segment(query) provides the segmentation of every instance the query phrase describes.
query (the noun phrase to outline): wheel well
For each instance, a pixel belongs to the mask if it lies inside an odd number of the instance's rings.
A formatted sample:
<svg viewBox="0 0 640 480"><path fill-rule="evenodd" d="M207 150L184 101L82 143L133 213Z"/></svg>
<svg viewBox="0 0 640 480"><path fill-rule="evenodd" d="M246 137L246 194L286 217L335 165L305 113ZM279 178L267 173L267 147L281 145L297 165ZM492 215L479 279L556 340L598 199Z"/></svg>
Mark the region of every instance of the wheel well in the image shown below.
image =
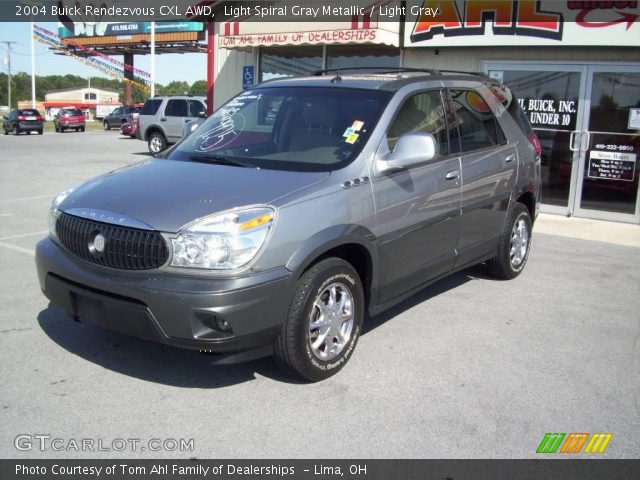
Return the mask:
<svg viewBox="0 0 640 480"><path fill-rule="evenodd" d="M535 202L534 195L530 192L526 192L517 197L517 202L521 203L527 207L532 222L534 221L535 209Z"/></svg>
<svg viewBox="0 0 640 480"><path fill-rule="evenodd" d="M335 257L340 258L351 264L361 278L365 296L365 305L368 304L370 297L370 289L372 278L372 273L373 269L371 257L366 248L361 245L355 244L347 244L339 246L325 252L313 260L305 269L301 274L301 276L314 265L325 258Z"/></svg>
<svg viewBox="0 0 640 480"><path fill-rule="evenodd" d="M155 126L151 126L146 130L145 135L145 140L148 140L151 134L155 132L160 133L165 140L166 142L166 137L163 132L159 127Z"/></svg>

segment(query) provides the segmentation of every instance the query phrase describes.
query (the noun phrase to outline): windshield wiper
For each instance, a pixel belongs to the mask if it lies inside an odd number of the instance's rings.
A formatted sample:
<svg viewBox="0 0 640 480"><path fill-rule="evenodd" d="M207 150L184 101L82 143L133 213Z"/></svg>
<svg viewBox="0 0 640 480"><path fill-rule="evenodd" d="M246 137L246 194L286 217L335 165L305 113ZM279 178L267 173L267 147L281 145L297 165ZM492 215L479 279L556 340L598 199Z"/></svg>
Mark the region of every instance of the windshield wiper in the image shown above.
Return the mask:
<svg viewBox="0 0 640 480"><path fill-rule="evenodd" d="M239 167L249 167L250 165L230 159L226 157L219 155L193 155L188 158L192 161L207 163Z"/></svg>

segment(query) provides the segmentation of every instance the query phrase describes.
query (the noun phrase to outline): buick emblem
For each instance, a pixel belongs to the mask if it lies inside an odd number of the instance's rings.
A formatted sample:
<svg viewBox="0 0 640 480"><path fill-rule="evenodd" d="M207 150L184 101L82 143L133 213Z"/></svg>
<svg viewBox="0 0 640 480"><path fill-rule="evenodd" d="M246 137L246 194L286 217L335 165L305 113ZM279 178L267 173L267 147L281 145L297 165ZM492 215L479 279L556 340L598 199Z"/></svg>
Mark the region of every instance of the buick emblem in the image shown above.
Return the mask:
<svg viewBox="0 0 640 480"><path fill-rule="evenodd" d="M91 253L95 256L99 256L104 252L106 243L106 239L102 234L98 232L93 238L93 240L89 244L89 249Z"/></svg>

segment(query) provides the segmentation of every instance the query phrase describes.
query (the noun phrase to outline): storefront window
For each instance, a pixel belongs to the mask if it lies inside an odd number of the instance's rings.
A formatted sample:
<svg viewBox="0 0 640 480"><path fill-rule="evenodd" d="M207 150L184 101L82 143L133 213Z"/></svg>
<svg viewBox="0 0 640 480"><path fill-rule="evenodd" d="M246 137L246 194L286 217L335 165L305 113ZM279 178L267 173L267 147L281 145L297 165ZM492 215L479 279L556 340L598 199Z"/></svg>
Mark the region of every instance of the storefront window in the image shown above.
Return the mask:
<svg viewBox="0 0 640 480"><path fill-rule="evenodd" d="M398 48L381 45L343 45L339 46L329 46L327 53L327 69L340 68L367 67L396 68L400 66L400 54Z"/></svg>
<svg viewBox="0 0 640 480"><path fill-rule="evenodd" d="M260 61L260 81L269 80L274 78L295 76L302 75L309 75L318 70L322 69L322 46L295 46L291 47L267 47L260 50L261 54Z"/></svg>

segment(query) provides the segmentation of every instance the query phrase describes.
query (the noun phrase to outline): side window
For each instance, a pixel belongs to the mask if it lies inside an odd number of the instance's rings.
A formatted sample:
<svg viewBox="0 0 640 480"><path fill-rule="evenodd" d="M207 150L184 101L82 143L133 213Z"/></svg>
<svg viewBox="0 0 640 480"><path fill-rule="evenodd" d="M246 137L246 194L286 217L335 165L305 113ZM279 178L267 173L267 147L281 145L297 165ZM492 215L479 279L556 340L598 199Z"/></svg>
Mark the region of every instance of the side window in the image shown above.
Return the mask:
<svg viewBox="0 0 640 480"><path fill-rule="evenodd" d="M452 101L452 108L453 122L457 128L452 128L452 143L456 144L459 142L462 152L466 152L495 146L506 142L505 136L486 101L476 92L472 90L450 90Z"/></svg>
<svg viewBox="0 0 640 480"><path fill-rule="evenodd" d="M116 108L112 113L112 115L118 115L122 114L122 108L120 107Z"/></svg>
<svg viewBox="0 0 640 480"><path fill-rule="evenodd" d="M200 102L196 100L190 100L189 103L189 117L198 117L200 112L202 111L206 112L206 107Z"/></svg>
<svg viewBox="0 0 640 480"><path fill-rule="evenodd" d="M188 110L187 101L183 99L172 99L174 100L169 100L165 109L165 116L178 117L188 117Z"/></svg>
<svg viewBox="0 0 640 480"><path fill-rule="evenodd" d="M429 91L416 94L406 100L399 110L396 116L387 130L387 137L389 150L393 151L399 137L404 133L420 131L430 133L434 135L438 146L438 151L440 155L445 155L449 154L445 115L440 91Z"/></svg>
<svg viewBox="0 0 640 480"><path fill-rule="evenodd" d="M163 100L159 99L150 99L145 102L145 103L140 112L141 115L155 115L160 106Z"/></svg>

